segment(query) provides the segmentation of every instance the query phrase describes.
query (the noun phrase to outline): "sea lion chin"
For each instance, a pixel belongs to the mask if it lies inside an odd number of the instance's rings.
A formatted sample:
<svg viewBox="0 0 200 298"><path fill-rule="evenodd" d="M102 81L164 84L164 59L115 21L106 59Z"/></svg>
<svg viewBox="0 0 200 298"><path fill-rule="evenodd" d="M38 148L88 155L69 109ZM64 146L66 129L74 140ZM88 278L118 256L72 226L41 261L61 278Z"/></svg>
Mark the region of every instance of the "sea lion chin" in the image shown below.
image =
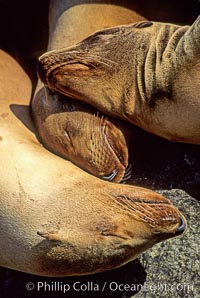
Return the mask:
<svg viewBox="0 0 200 298"><path fill-rule="evenodd" d="M138 23L110 28L96 32L76 45L58 50L47 52L40 57L38 65L40 79L51 88L69 96L88 103L106 114L124 119L150 132L173 141L200 144L200 100L199 93L195 91L200 88L199 74L200 70L199 50L200 30L200 17L190 26L180 26L172 24L142 21Z"/></svg>

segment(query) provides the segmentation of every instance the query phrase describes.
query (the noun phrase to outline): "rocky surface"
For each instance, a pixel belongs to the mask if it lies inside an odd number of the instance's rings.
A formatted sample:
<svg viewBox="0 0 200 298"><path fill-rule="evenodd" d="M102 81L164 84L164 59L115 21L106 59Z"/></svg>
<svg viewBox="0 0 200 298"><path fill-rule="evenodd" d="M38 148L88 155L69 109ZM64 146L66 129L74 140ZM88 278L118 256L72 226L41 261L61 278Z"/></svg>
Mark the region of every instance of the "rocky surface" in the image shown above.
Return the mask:
<svg viewBox="0 0 200 298"><path fill-rule="evenodd" d="M200 210L199 206L200 192L200 147L186 144L175 144L150 135L144 132L137 130L136 135L137 143L135 153L133 160L133 174L132 183L150 188L156 190L171 200L175 206L177 206L187 219L188 225L187 231L181 236L161 243L155 246L143 254L140 260L144 267L147 274L144 286L135 296L141 298L146 297L150 298L157 297L199 297L200 275L200 258L199 254L200 244L200 226L199 222Z"/></svg>
<svg viewBox="0 0 200 298"><path fill-rule="evenodd" d="M135 138L132 145L131 162L133 166L133 176L129 183L151 188L160 192L172 201L182 212L188 220L188 228L186 233L180 237L169 240L155 246L143 254L141 258L121 268L112 271L90 276L69 278L46 278L27 274L3 268L0 269L0 298L43 297L119 297L123 298L132 296L140 298L145 297L149 298L160 297L182 297L195 298L199 297L198 283L200 279L199 272L200 265L199 252L200 242L199 228L200 170L200 146L171 143L135 128ZM48 0L41 1L1 0L0 5L0 32L1 36L0 45L4 50L12 54L24 67L30 75L35 85L36 79L34 68L35 58L40 55L47 42L47 16ZM174 8L174 1L162 1L172 6L173 16L179 15L179 22L185 22L189 15L192 22L195 18L199 7L199 1L194 1L194 6L191 5L191 1L176 1L181 3L181 10L177 8L177 14ZM154 3L154 7L158 7L159 1L150 1ZM75 289L73 288L76 282L80 282ZM66 285L66 293L64 293L64 285ZM41 285L40 291L36 288ZM81 291L77 290L82 286ZM164 20L167 21L167 15Z"/></svg>

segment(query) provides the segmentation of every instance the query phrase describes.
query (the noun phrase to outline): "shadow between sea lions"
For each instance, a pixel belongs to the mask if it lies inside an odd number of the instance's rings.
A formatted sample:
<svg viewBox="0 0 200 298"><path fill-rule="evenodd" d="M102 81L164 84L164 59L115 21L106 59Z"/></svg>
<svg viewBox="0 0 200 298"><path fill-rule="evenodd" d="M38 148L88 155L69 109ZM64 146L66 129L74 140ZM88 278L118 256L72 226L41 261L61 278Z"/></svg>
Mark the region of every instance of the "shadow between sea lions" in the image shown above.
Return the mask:
<svg viewBox="0 0 200 298"><path fill-rule="evenodd" d="M25 127L33 133L36 133L34 126L34 125L31 120L30 115L30 106L26 105L12 104L10 105L10 109L13 113L21 122Z"/></svg>
<svg viewBox="0 0 200 298"><path fill-rule="evenodd" d="M133 172L131 180L128 183L156 190L160 189L161 190L180 189L184 190L198 200L200 200L200 146L196 145L180 143L174 143L153 135L140 129L135 127L135 137L134 148L130 149L134 151L134 155L132 151L129 152L130 157L130 161L133 165Z"/></svg>

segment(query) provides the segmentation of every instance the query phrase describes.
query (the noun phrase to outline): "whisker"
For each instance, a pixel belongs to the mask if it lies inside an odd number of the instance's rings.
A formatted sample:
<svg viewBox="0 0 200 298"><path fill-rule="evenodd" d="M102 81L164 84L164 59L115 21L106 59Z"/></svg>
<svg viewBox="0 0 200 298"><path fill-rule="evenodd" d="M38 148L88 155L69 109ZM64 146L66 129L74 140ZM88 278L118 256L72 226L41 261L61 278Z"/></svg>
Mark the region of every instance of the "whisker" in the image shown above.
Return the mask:
<svg viewBox="0 0 200 298"><path fill-rule="evenodd" d="M113 64L118 65L118 63L114 61L103 57L95 54L95 55L90 53L90 54L87 55L87 57L92 57L93 59L93 57L100 60L101 61L105 61L105 64L106 62L109 63Z"/></svg>
<svg viewBox="0 0 200 298"><path fill-rule="evenodd" d="M132 164L128 164L130 165L126 168L125 173L121 181L120 182L120 183L124 183L132 177Z"/></svg>
<svg viewBox="0 0 200 298"><path fill-rule="evenodd" d="M126 169L126 173L128 171L132 171L132 164L129 164L127 168Z"/></svg>
<svg viewBox="0 0 200 298"><path fill-rule="evenodd" d="M114 169L113 172L108 176L102 176L101 178L105 180L111 181L116 177L117 173L116 169L115 171Z"/></svg>
<svg viewBox="0 0 200 298"><path fill-rule="evenodd" d="M131 174L127 176L122 178L120 182L120 183L125 184L132 176L132 174Z"/></svg>
<svg viewBox="0 0 200 298"><path fill-rule="evenodd" d="M102 57L97 55L89 54L88 53L85 57L85 53L80 53L80 52L76 55L75 59L87 59L87 63L89 63L94 67L96 66L92 63L92 61L90 62L89 59L93 59L94 60L100 64L104 65L110 68L114 66L112 65L118 65L117 63L113 61Z"/></svg>

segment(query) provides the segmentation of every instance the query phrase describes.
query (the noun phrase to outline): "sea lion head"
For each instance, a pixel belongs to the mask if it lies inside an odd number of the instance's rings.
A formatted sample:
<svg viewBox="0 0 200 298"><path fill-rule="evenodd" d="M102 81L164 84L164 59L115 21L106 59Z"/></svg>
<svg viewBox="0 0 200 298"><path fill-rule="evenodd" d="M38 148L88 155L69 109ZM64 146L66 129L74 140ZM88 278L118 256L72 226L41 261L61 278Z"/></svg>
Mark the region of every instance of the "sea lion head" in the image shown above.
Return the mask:
<svg viewBox="0 0 200 298"><path fill-rule="evenodd" d="M71 97L85 101L102 111L117 116L121 113L125 113L125 106L131 101L133 110L135 103L135 98L143 95L146 83L144 75L145 62L145 58L149 50L150 45L154 40L160 28L160 24L145 21L129 25L119 26L102 30L93 34L74 46L67 48L51 51L44 54L39 58L38 67L38 73L41 80L49 87ZM172 25L170 32L175 30L178 26ZM151 55L152 60L155 55Z"/></svg>
<svg viewBox="0 0 200 298"><path fill-rule="evenodd" d="M81 215L74 221L73 225L62 227L58 230L52 230L38 231L38 235L46 239L37 247L43 251L43 257L42 261L45 265L45 269L54 272L58 271L60 275L77 275L93 273L112 269L120 266L138 257L144 251L159 242L182 234L186 228L186 220L176 207L171 204L167 199L160 195L148 190L137 187L104 182L99 190L99 201L93 199L94 203L91 200L86 209L83 204ZM104 194L109 195L106 203ZM90 208L94 208L94 213L90 212ZM105 211L102 207L103 201L105 205ZM86 216L89 211L90 216ZM78 206L76 201L75 208Z"/></svg>
<svg viewBox="0 0 200 298"><path fill-rule="evenodd" d="M83 169L96 176L103 179L114 182L126 181L131 175L131 170L128 159L128 148L130 136L130 131L127 125L118 120L108 119L91 107L86 104L78 102L63 95L52 91L47 88L42 88L36 95L32 102L32 114L39 133L39 137L44 145L53 152L63 157L68 159Z"/></svg>
<svg viewBox="0 0 200 298"><path fill-rule="evenodd" d="M70 96L88 103L105 113L125 119L151 132L151 124L153 117L149 122L149 115L153 114L153 110L157 112L156 116L161 123L165 115L159 113L156 108L161 103L166 103L162 109L167 108L167 102L180 102L180 106L185 105L183 110L189 110L196 120L197 131L199 126L198 115L200 107L198 95L195 90L200 86L199 75L199 61L200 17L190 26L180 26L172 24L152 22L142 22L102 30L95 33L74 46L45 53L39 58L38 71L41 80L51 88ZM181 85L185 85L184 94L181 90ZM163 123L164 128L168 125L167 120ZM158 132L166 137L167 132ZM195 106L196 112L190 106ZM188 98L192 98L191 105ZM178 116L174 115L174 122Z"/></svg>
<svg viewBox="0 0 200 298"><path fill-rule="evenodd" d="M85 101L103 112L109 110L111 114L116 115L117 110L115 105L119 98L124 98L125 101L130 95L130 85L134 84L134 78L130 76L132 62L136 49L130 45L134 43L138 45L140 38L141 28L152 26L152 22L143 22L139 26L135 24L111 28L99 31L88 37L78 44L73 47L50 51L44 54L39 58L38 65L38 73L41 80L49 87L71 97ZM123 106L119 103L117 108L123 110Z"/></svg>

